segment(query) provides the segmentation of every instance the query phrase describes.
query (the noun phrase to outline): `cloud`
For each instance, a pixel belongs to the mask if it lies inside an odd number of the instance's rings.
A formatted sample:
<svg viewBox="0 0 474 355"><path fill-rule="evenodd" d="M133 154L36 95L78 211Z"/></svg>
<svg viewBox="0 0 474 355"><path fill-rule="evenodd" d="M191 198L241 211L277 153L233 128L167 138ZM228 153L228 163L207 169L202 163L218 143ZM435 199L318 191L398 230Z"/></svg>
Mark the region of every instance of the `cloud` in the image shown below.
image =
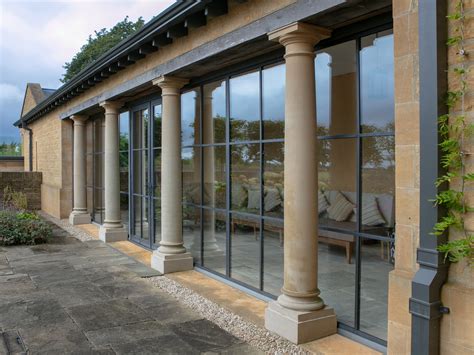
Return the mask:
<svg viewBox="0 0 474 355"><path fill-rule="evenodd" d="M0 83L0 101L16 101L21 103L23 99L24 94L23 93L17 86L11 84L5 83Z"/></svg>

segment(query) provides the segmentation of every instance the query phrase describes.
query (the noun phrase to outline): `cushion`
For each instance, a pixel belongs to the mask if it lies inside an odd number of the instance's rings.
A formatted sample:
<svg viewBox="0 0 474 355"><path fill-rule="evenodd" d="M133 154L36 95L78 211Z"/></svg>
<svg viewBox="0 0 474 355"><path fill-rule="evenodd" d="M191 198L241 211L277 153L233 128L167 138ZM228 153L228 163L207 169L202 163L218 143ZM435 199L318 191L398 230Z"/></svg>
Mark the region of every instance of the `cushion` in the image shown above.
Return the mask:
<svg viewBox="0 0 474 355"><path fill-rule="evenodd" d="M260 190L259 186L249 186L248 193L248 201L247 208L250 209L260 209Z"/></svg>
<svg viewBox="0 0 474 355"><path fill-rule="evenodd" d="M325 196L324 197L324 193L319 190L318 193L318 214L321 214L325 212L329 206L329 205Z"/></svg>
<svg viewBox="0 0 474 355"><path fill-rule="evenodd" d="M351 203L338 191L335 196L334 201L327 209L328 217L336 221L345 221L350 215L353 211L354 205Z"/></svg>
<svg viewBox="0 0 474 355"><path fill-rule="evenodd" d="M269 212L273 211L279 207L281 205L282 201L280 197L280 192L275 188L267 188L266 191L264 199L264 208L265 212Z"/></svg>
<svg viewBox="0 0 474 355"><path fill-rule="evenodd" d="M232 202L232 206L238 208L242 208L246 207L247 203L247 198L248 198L247 194L247 190L239 183L235 182L236 183L232 183L232 198L231 196Z"/></svg>
<svg viewBox="0 0 474 355"><path fill-rule="evenodd" d="M375 197L373 197L363 202L362 209L362 217L361 224L368 226L373 226L382 225L386 223L385 219L382 216L378 207L377 200Z"/></svg>

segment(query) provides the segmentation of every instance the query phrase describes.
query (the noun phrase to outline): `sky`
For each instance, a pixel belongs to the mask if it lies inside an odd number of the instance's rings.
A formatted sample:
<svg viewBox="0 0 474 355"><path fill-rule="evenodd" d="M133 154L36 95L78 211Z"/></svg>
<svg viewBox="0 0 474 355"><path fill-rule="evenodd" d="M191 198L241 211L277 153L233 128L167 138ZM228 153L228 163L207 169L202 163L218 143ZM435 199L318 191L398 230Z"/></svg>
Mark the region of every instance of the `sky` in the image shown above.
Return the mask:
<svg viewBox="0 0 474 355"><path fill-rule="evenodd" d="M56 89L63 85L59 80L64 72L63 65L70 60L95 30L112 27L127 16L134 21L141 16L147 22L174 2L174 0L53 0L48 1L36 0L0 0L0 141L19 138L18 128L11 126L19 117L27 82L38 83L44 88Z"/></svg>

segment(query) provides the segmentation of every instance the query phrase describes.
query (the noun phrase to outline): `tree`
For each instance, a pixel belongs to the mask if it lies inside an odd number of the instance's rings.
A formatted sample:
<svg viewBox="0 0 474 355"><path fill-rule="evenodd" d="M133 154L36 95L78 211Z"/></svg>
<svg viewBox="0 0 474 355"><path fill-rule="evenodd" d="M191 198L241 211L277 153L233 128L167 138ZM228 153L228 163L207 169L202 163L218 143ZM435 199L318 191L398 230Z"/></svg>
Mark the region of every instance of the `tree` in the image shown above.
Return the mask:
<svg viewBox="0 0 474 355"><path fill-rule="evenodd" d="M120 42L144 26L144 21L142 17L138 18L137 22L129 21L128 15L123 21L119 22L113 27L109 29L104 28L98 31L94 31L94 37L90 34L86 44L82 46L79 52L75 54L71 61L65 63L63 67L66 71L60 81L66 83L87 66L113 47Z"/></svg>

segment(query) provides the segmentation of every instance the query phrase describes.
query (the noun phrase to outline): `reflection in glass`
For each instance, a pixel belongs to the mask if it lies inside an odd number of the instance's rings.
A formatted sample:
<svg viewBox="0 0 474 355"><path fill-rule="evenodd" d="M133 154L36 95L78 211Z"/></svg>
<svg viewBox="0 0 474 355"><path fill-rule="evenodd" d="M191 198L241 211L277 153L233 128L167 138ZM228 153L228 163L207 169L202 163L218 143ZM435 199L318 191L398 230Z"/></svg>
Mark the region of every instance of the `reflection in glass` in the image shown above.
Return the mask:
<svg viewBox="0 0 474 355"><path fill-rule="evenodd" d="M231 193L232 197L231 204L232 209L258 214L260 213L261 196L260 167L260 144L240 144L231 146L231 175L232 189Z"/></svg>
<svg viewBox="0 0 474 355"><path fill-rule="evenodd" d="M157 247L158 247L161 240L161 202L159 199L155 198L153 199L154 207L154 233L153 244Z"/></svg>
<svg viewBox="0 0 474 355"><path fill-rule="evenodd" d="M356 46L355 41L351 41L333 46L317 52L315 63L316 93L316 104L318 131L318 136L356 133L357 129L356 115L357 111L357 87L356 64Z"/></svg>
<svg viewBox="0 0 474 355"><path fill-rule="evenodd" d="M200 92L199 88L197 88L185 93L181 94L181 126L182 146L190 146L196 144L200 144L200 138L199 140L200 130L199 124L200 106Z"/></svg>
<svg viewBox="0 0 474 355"><path fill-rule="evenodd" d="M201 215L200 208L191 206L184 204L183 207L183 235L184 245L188 251L192 254L195 264L200 264L201 252Z"/></svg>
<svg viewBox="0 0 474 355"><path fill-rule="evenodd" d="M283 284L283 220L270 220L264 221L263 232L264 247L263 268L263 290L273 295L280 295Z"/></svg>
<svg viewBox="0 0 474 355"><path fill-rule="evenodd" d="M203 147L203 165L204 173L203 171L204 183L204 205L220 208L226 208L226 202L226 150L225 146Z"/></svg>
<svg viewBox="0 0 474 355"><path fill-rule="evenodd" d="M388 284L389 272L393 270L393 265L390 261L388 252L390 245L390 241L384 241L361 238L361 274L360 297L360 329L381 339L387 340L387 322L388 300Z"/></svg>
<svg viewBox="0 0 474 355"><path fill-rule="evenodd" d="M260 244L259 239L260 219L256 216L241 215L237 214L231 214L231 260L230 264L231 268L231 277L235 279L250 285L256 288L260 288L259 280L260 270L259 264Z"/></svg>
<svg viewBox="0 0 474 355"><path fill-rule="evenodd" d="M237 141L260 140L260 115L259 84L259 72L254 72L230 79L230 133L232 141Z"/></svg>
<svg viewBox="0 0 474 355"><path fill-rule="evenodd" d="M145 110L141 110L133 112L133 130L132 128L133 136L133 149L142 149L147 148L148 144L148 111L146 108Z"/></svg>
<svg viewBox="0 0 474 355"><path fill-rule="evenodd" d="M271 139L284 138L285 97L285 65L282 64L267 68L262 71L262 87L263 115L264 139Z"/></svg>
<svg viewBox="0 0 474 355"><path fill-rule="evenodd" d="M120 196L120 202L121 220L125 227L125 229L128 229L129 219L129 195L125 193L121 193Z"/></svg>
<svg viewBox="0 0 474 355"><path fill-rule="evenodd" d="M183 187L183 203L190 203L199 205L201 202L201 169L200 148L182 148L182 165Z"/></svg>
<svg viewBox="0 0 474 355"><path fill-rule="evenodd" d="M203 239L204 237L203 246L203 265L208 268L220 273L226 274L226 214L220 211L216 211L212 209L202 208L203 216Z"/></svg>
<svg viewBox="0 0 474 355"><path fill-rule="evenodd" d="M364 232L382 236L388 236L392 232L394 227L395 205L395 145L393 136L379 136L362 138L362 169L361 176L362 206L361 227Z"/></svg>
<svg viewBox="0 0 474 355"><path fill-rule="evenodd" d="M375 34L362 38L362 48L360 52L360 82L361 128L363 133L386 132L394 132L394 65L393 42L393 34L382 36Z"/></svg>
<svg viewBox="0 0 474 355"><path fill-rule="evenodd" d="M264 209L263 214L267 216L278 218L283 218L284 192L284 142L280 143L266 143L263 145L264 153L264 158L263 167L264 171L263 175L264 193Z"/></svg>
<svg viewBox="0 0 474 355"><path fill-rule="evenodd" d="M119 119L120 129L119 150L122 151L128 151L129 145L129 112L125 112L120 114Z"/></svg>
<svg viewBox="0 0 474 355"><path fill-rule="evenodd" d="M321 296L323 300L331 301L331 306L334 307L339 322L343 323L350 326L354 326L355 292L355 263L347 264L346 256L343 248L336 245L322 243L320 238L318 249L318 286L321 292ZM340 233L338 234L341 238L346 234Z"/></svg>
<svg viewBox="0 0 474 355"><path fill-rule="evenodd" d="M161 146L161 134L162 112L162 106L160 103L159 105L155 105L153 108L154 115L153 130L153 147L156 148L160 148Z"/></svg>
<svg viewBox="0 0 474 355"><path fill-rule="evenodd" d="M202 123L203 125L202 131L204 144L224 143L226 139L226 85L225 81L217 81L203 86L203 100L204 102Z"/></svg>
<svg viewBox="0 0 474 355"><path fill-rule="evenodd" d="M129 166L128 151L120 151L119 154L120 176L120 191L124 192L128 192L128 186Z"/></svg>

